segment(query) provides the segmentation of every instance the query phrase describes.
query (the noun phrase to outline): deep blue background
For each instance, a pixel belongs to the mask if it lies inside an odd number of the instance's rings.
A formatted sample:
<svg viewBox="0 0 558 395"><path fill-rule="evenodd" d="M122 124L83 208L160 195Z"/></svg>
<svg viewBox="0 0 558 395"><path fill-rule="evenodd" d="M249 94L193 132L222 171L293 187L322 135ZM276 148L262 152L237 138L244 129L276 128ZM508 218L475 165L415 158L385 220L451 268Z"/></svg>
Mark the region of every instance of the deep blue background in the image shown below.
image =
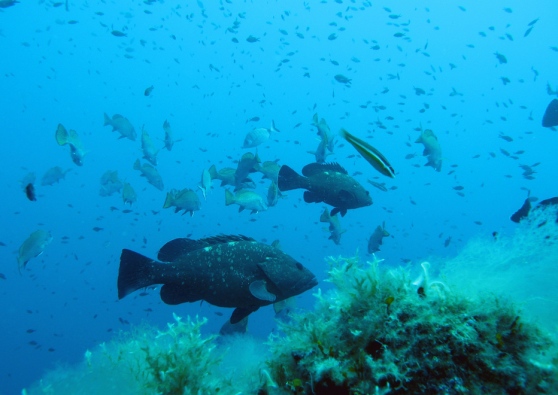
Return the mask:
<svg viewBox="0 0 558 395"><path fill-rule="evenodd" d="M0 216L0 271L6 278L0 284L0 393L15 394L58 363L80 361L86 349L113 338L113 333L145 320L159 326L172 319L171 313L209 316L208 333L217 331L231 311L200 303L168 308L160 302L157 291L143 298L135 294L117 302L116 283L120 250L128 247L152 257L167 240L188 235L196 239L221 233L244 234L262 241L280 240L284 250L324 279L326 255L365 255L368 236L384 221L390 234L378 255L390 266L411 259L411 268L418 271L418 261L429 256L454 256L474 234L509 233L515 228L508 218L524 201L528 189L541 199L556 195L557 132L540 127L543 112L551 98L546 87L558 88L556 26L558 7L545 0L472 2L434 1L416 8L411 2L323 1L235 1L129 2L69 1L69 10L51 1L26 1L0 11L1 130L0 173L3 188ZM162 209L166 190L197 187L203 169L211 165L236 167L245 134L255 127L268 127L273 119L281 132L257 149L262 160L277 160L298 170L314 159L306 152L319 145L311 117L316 111L336 131L342 127L372 143L390 160L397 174L394 180L381 176L348 145L339 141L331 161L337 161L370 190L375 204L349 213L341 221L345 231L339 246L333 244L319 218L324 205L303 203L301 191L291 191L268 211L252 215L224 205L224 191L216 180L203 208L191 218ZM156 191L131 166L142 155L139 136L143 125L154 139L163 139L163 121L167 118L179 140L172 151L160 151L158 168L165 182L165 192ZM137 190L138 201L127 214L120 196L99 197L100 179L106 170L114 170ZM50 230L55 240L19 274L16 261L18 247L36 229ZM435 131L444 150L442 172L423 166L422 145L414 144L421 126ZM71 162L68 147L58 147L53 135L59 122L78 132L88 152L81 168ZM103 126L103 113L126 115L138 131L138 140L118 139L119 134ZM263 338L274 328L272 308L264 308L251 316L249 331ZM40 179L46 170L57 165L71 170L59 185L40 186ZM20 182L29 171L37 174L37 202L27 201ZM523 179L521 165L536 166L533 180ZM392 190L383 193L366 182L367 178L384 183ZM310 291L299 299L299 307L312 306ZM336 73L353 79L349 87L334 80ZM265 196L268 182L263 181L256 190ZM500 65L495 53L502 53L509 62ZM514 159L501 152L525 151ZM527 37L528 23L540 17ZM155 90L146 98L143 91L153 84ZM124 31L125 37L112 36L111 30ZM260 39L253 44L245 40L251 35ZM427 94L417 96L415 88L422 88ZM498 137L502 134L514 139L510 142ZM464 186L461 197L454 188ZM247 123L255 115L261 121Z"/></svg>

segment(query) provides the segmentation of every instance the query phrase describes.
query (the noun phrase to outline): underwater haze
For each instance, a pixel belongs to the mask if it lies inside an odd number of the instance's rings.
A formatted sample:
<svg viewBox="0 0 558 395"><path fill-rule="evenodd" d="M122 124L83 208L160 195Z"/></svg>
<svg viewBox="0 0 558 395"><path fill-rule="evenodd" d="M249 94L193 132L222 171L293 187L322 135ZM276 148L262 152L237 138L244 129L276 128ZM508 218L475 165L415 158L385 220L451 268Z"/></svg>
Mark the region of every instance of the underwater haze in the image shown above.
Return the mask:
<svg viewBox="0 0 558 395"><path fill-rule="evenodd" d="M543 300L529 311L549 332L555 332L558 297L555 247L548 249L536 239L516 235L522 229L509 218L528 199L535 202L557 196L558 138L556 127L541 126L548 104L558 96L558 46L556 25L558 6L547 0L391 2L335 0L311 1L162 1L0 0L0 27L2 95L2 186L0 266L0 394L15 394L37 382L48 370L82 362L85 352L141 324L164 328L176 315L207 317L202 333L214 335L229 318L233 310L199 302L168 306L161 301L158 286L148 287L118 300L117 281L121 249L131 249L154 259L164 243L177 238L199 239L220 235L243 235L268 244L278 239L282 250L316 274L319 285L296 298L297 309L312 309L318 288L328 290L326 257L359 255L362 261L372 260L372 251L385 267L404 267L414 276L420 275L422 260L431 259L434 273L445 273L455 284L474 277L474 283L527 304ZM288 166L300 174L304 166L320 160L314 153L322 145L328 162L337 163L369 192L373 203L337 215L341 229L333 230L319 217L335 207L324 201L306 202L304 189L283 190L275 200L267 197L273 182L256 165L234 186L213 178L204 198L202 174L212 166L235 169L248 151L262 160ZM273 309L268 305L249 315L248 332L260 340L277 331ZM266 208L239 210L237 203L226 205L225 191L237 189L258 193ZM167 194L190 188L202 204L187 213L166 205ZM499 240L524 240L525 259L499 258L514 248L514 243L492 247ZM374 147L363 155L338 133L342 128ZM138 159L161 175L163 186L142 175L135 164ZM242 147L249 132L262 140L257 146ZM394 178L379 171L387 163L393 168ZM379 226L386 231L379 240L370 240ZM135 137L123 125L125 118L134 127ZM502 264L478 263L483 257ZM428 129L436 136L424 143ZM332 134L318 133L326 125Z"/></svg>

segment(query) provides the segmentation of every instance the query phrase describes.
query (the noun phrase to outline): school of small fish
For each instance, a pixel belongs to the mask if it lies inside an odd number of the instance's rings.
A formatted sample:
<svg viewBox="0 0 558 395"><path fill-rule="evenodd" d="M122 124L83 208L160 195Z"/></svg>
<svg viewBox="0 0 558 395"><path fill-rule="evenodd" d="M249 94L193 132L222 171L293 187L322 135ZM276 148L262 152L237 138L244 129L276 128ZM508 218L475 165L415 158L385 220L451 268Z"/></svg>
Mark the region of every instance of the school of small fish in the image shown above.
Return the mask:
<svg viewBox="0 0 558 395"><path fill-rule="evenodd" d="M149 0L141 3L143 17L148 18L160 7L168 7L167 20L196 21L200 36L194 39L157 20L144 32L134 25L131 11L112 21L104 11L93 11L97 29L93 36L101 35L117 46L120 59L130 63L128 71L132 76L137 59L154 66L153 74L144 74L131 95L150 104L140 111L128 106L128 92L114 90L113 98L93 113L84 101L82 114L93 126L77 126L75 117L49 119L46 129L53 149L63 160L57 167L50 163L41 170L42 177L24 168L16 194L25 204L39 207L41 200L78 175L87 174L81 182L94 185L108 211L136 215L167 215L189 224L206 214L209 203L218 202L224 218L261 221L289 204L302 214L312 213L309 221L317 233L304 234L305 238L319 237L331 249L353 239L370 255L395 244L405 231L384 220L396 210L381 204L402 186L401 177L414 173L428 178L424 184L439 186L459 198L468 198L471 187L460 180L455 148L449 143L454 135L467 133L461 119L480 115L448 111L472 96L468 82L452 76L463 71L473 54L500 73L492 82L501 89L520 88L545 77L537 64L529 65L527 77L515 78L509 70L518 60L510 48L520 40L535 40L544 18L528 19L520 26L490 25L473 34L478 41L496 37L500 45L480 50L469 34L460 54L441 61L431 41L418 37L410 16L393 11L397 4L384 8L370 2L331 2L342 5L331 21L320 21L328 32L318 31L313 21L304 21L287 9L267 22L263 31L249 31L248 14L233 0L218 1L219 12L229 24L212 23L202 0L177 6ZM162 246L156 261L124 248L120 257L118 298L147 287L140 296L147 295L154 284L164 284L159 293L163 302L171 304L204 300L216 305L236 308L230 323L246 325L248 315L263 306L295 296L317 285L314 275L278 247L245 236L229 234L192 239L184 235ZM483 115L487 141L470 141L475 150L471 158L499 158L514 164L519 178L528 184L541 174L541 162L529 159L528 148L520 145L540 131L555 134L558 124L558 92L551 80L546 86L547 108L535 108L501 96L503 91L482 92L493 96L501 115ZM227 273L237 287L228 295L224 292L213 298L206 288L191 295L182 282L185 273L191 274L194 261L207 286L214 286L210 270L199 262L224 266L219 254L224 253L237 263L248 250L249 261L236 273ZM47 224L37 221L15 253L18 271L33 275L34 262L47 261L53 242L67 244L69 238L52 233ZM210 100L214 93L206 85L210 75L228 93L226 100L206 115L219 120L219 125L209 128L177 91L203 92L190 102ZM383 29L351 38L351 19L369 12L379 13L387 20ZM246 58L256 63L272 57L276 65L265 77L246 75L244 80L230 80L231 69L244 71ZM286 80L296 74L300 84L280 86L281 104L273 87L262 82L275 73ZM533 123L533 130L515 130L511 113L516 110ZM0 17L29 4L14 0L0 0ZM239 87L249 87L252 106L236 110ZM125 165L99 169L98 152L115 157ZM231 56L231 64L195 55L197 49ZM162 33L178 46L175 53L148 36ZM80 27L80 19L58 18L55 28ZM39 2L44 6L70 12L71 2ZM311 53L315 42L325 42L332 47L331 53ZM511 219L518 222L530 213L532 198ZM325 74L305 65L314 57L328 67ZM176 72L171 83L163 78L177 65L186 77L187 87ZM365 100L351 101L351 92L362 87L369 91ZM413 56L432 60L430 66L422 69L411 63ZM440 233L440 245L453 246L459 238ZM235 142L220 147L216 158L213 145L232 135ZM410 78L411 70L428 77L432 84ZM352 43L362 42L367 51L351 54ZM88 229L108 233L109 225L93 224ZM146 272L136 278L131 266L137 262ZM210 28L221 32L220 41L208 38ZM345 220L360 220L359 235ZM545 48L549 58L558 54L558 45ZM275 230L298 219L282 218L283 223L272 224ZM307 10L329 3L304 3L301 7ZM258 260L262 254L276 259L266 265ZM305 280L299 287L289 288L298 275ZM156 61L169 63L168 70L155 69ZM156 101L163 95L169 100L164 110ZM248 284L235 277L238 273L251 277ZM34 48L34 42L21 39L24 48ZM421 208L412 195L408 197L409 205ZM193 136L205 142L197 146L190 143ZM168 172L168 161L178 169L176 174ZM185 181L185 173L195 175L195 182ZM157 59L144 55L149 51L157 50ZM156 203L145 198L146 192L157 197ZM375 64L388 66L376 75ZM348 49L341 57L336 44ZM285 155L270 152L278 145ZM460 6L454 12L467 13L467 8ZM231 294L238 297L234 303L226 299ZM438 35L434 16L431 29ZM405 54L409 61L397 57L392 54ZM280 271L285 264L290 277ZM176 121L187 118L190 124ZM272 56L267 46L275 48ZM100 73L91 67L90 74Z"/></svg>

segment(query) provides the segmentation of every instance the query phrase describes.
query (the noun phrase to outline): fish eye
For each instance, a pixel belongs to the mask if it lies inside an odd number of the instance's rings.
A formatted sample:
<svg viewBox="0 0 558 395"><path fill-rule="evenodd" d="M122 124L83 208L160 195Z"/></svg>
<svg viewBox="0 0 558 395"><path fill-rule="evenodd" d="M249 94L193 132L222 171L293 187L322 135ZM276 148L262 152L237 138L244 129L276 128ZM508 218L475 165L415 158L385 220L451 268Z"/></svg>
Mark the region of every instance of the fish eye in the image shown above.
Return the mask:
<svg viewBox="0 0 558 395"><path fill-rule="evenodd" d="M303 265L301 263L297 262L296 261L296 266L299 270L303 270Z"/></svg>

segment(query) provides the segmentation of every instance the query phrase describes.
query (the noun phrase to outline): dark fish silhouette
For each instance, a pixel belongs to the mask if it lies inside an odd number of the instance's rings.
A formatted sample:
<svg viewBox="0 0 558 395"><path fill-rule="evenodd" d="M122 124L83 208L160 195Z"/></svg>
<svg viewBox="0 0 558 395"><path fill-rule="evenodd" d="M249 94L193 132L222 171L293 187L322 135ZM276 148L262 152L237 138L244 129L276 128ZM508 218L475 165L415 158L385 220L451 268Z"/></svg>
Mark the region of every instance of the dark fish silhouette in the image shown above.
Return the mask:
<svg viewBox="0 0 558 395"><path fill-rule="evenodd" d="M558 99L553 99L548 105L543 117L542 124L543 127L549 127L558 126Z"/></svg>
<svg viewBox="0 0 558 395"><path fill-rule="evenodd" d="M182 238L173 240L165 244L158 253L159 262L127 249L122 249L118 279L118 295L119 299L139 289L156 284L163 284L159 295L164 303L172 305L203 300L215 306L235 308L230 320L231 325L237 323L259 308L298 295L317 285L316 277L301 264L277 248L261 243L245 236L223 235L197 240Z"/></svg>
<svg viewBox="0 0 558 395"><path fill-rule="evenodd" d="M307 189L304 193L304 199L306 203L319 202L323 202L334 207L330 214L333 216L339 212L342 216L346 215L347 209L353 209L371 205L372 201L368 191L359 183L355 179L348 175L347 171L337 163L319 164L321 163L311 163L302 169L303 177L286 165L281 166L278 176L278 186L280 191L286 191L296 189Z"/></svg>
<svg viewBox="0 0 558 395"><path fill-rule="evenodd" d="M27 197L30 201L36 201L36 195L34 186L32 183L28 183L25 187L24 190Z"/></svg>

